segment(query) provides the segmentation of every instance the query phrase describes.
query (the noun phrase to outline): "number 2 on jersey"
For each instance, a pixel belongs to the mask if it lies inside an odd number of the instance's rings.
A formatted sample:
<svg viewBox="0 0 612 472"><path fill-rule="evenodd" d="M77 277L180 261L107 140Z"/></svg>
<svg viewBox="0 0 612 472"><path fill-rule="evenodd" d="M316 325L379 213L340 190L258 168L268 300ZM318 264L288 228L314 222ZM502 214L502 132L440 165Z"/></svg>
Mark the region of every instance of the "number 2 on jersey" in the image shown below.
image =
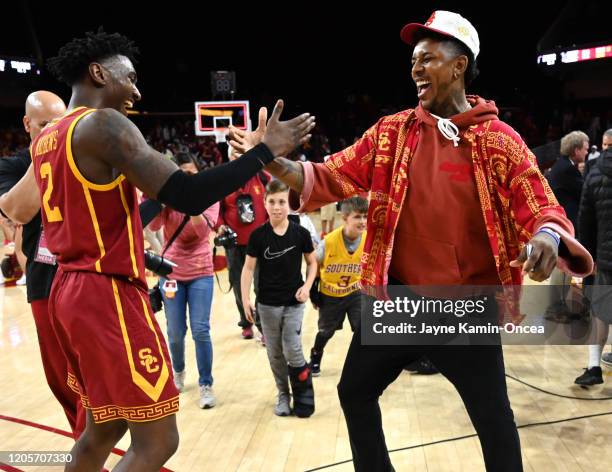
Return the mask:
<svg viewBox="0 0 612 472"><path fill-rule="evenodd" d="M45 212L47 219L49 223L64 221L59 207L55 206L51 208L49 203L53 189L52 170L50 162L46 162L41 165L40 170L40 175L42 179L48 179L48 184L43 196L43 208Z"/></svg>

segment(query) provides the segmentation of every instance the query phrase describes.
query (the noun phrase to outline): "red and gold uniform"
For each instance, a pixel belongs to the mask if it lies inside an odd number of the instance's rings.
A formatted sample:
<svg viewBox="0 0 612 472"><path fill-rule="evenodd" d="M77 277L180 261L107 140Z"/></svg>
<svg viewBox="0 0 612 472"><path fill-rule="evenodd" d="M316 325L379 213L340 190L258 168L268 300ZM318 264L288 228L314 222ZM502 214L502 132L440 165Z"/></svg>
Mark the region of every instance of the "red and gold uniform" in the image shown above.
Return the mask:
<svg viewBox="0 0 612 472"><path fill-rule="evenodd" d="M96 184L89 181L80 173L72 153L72 134L79 120L96 110L81 107L72 110L63 117L49 124L32 143L31 152L37 182L42 197L41 206L45 234L49 248L57 257L59 269L54 281L49 303L53 326L72 372L68 377L69 386L80 394L83 405L91 411L96 422L123 419L130 421L151 421L178 412L178 392L174 386L167 348L161 331L150 309L144 266L142 227L135 188L122 174L109 184Z"/></svg>

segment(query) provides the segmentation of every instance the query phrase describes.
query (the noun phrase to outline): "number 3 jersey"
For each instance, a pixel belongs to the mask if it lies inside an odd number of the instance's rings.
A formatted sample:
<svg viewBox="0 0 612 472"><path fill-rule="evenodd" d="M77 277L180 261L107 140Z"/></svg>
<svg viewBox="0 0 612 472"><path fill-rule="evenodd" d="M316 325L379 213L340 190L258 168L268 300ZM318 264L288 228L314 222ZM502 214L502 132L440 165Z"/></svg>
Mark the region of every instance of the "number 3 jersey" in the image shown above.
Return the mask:
<svg viewBox="0 0 612 472"><path fill-rule="evenodd" d="M86 271L127 278L146 288L144 272L143 235L135 187L121 175L108 184L96 184L86 179L79 170L72 149L72 138L74 130L80 120L96 110L83 107L79 107L47 125L31 145L31 153L35 176L41 194L41 210L45 235L49 249L55 255L63 271Z"/></svg>
<svg viewBox="0 0 612 472"><path fill-rule="evenodd" d="M333 297L343 297L360 289L361 267L361 260L365 239L365 232L361 237L361 241L357 249L351 255L347 250L344 242L343 233L343 227L341 226L325 236L325 251L323 260L320 269L320 282L319 289L322 294Z"/></svg>

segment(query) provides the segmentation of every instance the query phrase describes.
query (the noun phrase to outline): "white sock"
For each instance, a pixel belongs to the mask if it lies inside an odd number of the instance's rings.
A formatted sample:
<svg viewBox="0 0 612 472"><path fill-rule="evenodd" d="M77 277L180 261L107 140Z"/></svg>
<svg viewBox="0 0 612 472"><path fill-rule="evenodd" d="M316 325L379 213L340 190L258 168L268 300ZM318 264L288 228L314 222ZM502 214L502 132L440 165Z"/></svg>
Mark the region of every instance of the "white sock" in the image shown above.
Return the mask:
<svg viewBox="0 0 612 472"><path fill-rule="evenodd" d="M602 351L603 351L603 346L599 344L595 344L593 345L589 345L589 359L588 368L596 367L600 366Z"/></svg>

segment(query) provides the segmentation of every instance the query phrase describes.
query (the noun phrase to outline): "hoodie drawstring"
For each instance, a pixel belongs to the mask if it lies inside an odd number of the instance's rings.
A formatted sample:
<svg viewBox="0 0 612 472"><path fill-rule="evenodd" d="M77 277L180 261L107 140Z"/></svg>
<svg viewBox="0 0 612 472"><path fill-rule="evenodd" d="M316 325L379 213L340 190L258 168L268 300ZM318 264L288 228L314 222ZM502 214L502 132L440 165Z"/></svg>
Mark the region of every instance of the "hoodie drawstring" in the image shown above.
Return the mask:
<svg viewBox="0 0 612 472"><path fill-rule="evenodd" d="M437 126L442 135L447 139L453 141L454 147L458 147L459 137L459 131L456 125L449 119L440 117L430 112L431 116L437 119Z"/></svg>

